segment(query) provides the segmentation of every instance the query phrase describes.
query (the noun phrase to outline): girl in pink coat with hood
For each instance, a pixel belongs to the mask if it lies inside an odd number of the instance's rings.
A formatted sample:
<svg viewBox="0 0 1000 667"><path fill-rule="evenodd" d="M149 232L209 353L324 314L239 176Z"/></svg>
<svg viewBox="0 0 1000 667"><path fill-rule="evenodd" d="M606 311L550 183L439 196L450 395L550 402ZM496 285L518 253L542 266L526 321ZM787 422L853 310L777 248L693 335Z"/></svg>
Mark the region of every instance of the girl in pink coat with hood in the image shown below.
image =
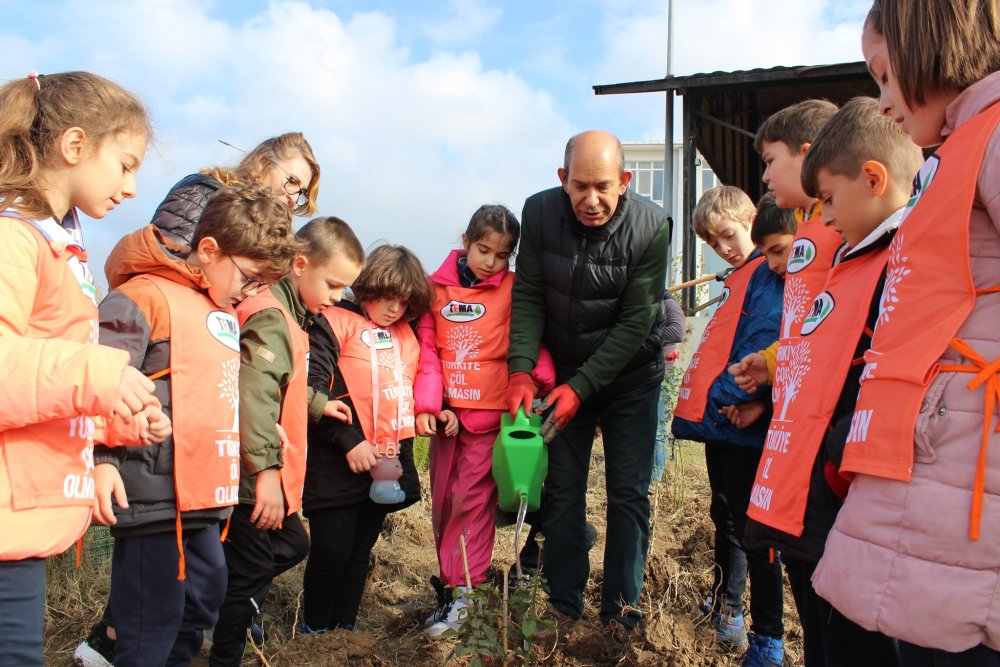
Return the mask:
<svg viewBox="0 0 1000 667"><path fill-rule="evenodd" d="M434 530L443 584L434 582L439 591L439 606L429 619L428 636L438 636L461 625L468 605L465 570L461 552L461 536L465 541L472 586L484 583L494 544L497 491L492 475L492 452L502 413L506 411L507 357L513 275L508 264L519 239L520 225L513 213L502 205L483 205L474 213L462 238L463 250L454 250L430 279L435 294L431 311L420 320L417 331L421 349L414 389L417 434L431 436L430 467ZM541 356L534 372L535 381L547 392L554 385L555 371L550 355Z"/></svg>
<svg viewBox="0 0 1000 667"><path fill-rule="evenodd" d="M866 20L861 43L867 64L880 89L882 113L893 117L920 147L937 147L918 174L905 216L891 246L885 288L854 414L842 435L846 442L841 471L855 477L812 580L816 591L854 623L899 639L901 664L915 667L945 665L1000 665L1000 409L1000 112L1000 0L876 0Z"/></svg>

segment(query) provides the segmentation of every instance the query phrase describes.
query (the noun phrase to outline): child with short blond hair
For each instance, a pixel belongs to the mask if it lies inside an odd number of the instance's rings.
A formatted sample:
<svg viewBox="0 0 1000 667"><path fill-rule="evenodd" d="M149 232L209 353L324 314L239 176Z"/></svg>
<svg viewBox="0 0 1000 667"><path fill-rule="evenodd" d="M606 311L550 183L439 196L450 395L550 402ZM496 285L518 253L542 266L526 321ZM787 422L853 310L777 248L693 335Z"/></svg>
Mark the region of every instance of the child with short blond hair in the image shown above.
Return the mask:
<svg viewBox="0 0 1000 667"><path fill-rule="evenodd" d="M727 408L760 400L770 413L769 393L762 389L750 394L738 388L725 370L730 364L777 337L781 315L782 277L769 270L764 258L754 247L749 231L756 211L748 195L731 186L720 186L705 193L693 216L695 228L709 246L734 268L725 281L722 301L706 328L700 344L682 380L672 428L676 437L703 442L712 494L711 515L715 528L715 593L705 606L720 640L738 650L749 646L743 614L743 598L748 572L751 582L752 639L746 656L763 650L780 664L783 652L782 591L781 564L764 550L745 551L740 544L752 482L762 452L766 430L766 419L741 429L732 423Z"/></svg>

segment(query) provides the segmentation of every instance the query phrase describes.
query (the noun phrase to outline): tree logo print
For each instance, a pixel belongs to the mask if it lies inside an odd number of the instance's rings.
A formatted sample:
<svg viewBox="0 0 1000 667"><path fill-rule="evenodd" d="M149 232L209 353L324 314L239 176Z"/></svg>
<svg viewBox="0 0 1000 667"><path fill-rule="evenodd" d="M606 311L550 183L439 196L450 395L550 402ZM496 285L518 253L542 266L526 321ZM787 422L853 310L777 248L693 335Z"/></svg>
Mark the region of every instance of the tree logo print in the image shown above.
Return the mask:
<svg viewBox="0 0 1000 667"><path fill-rule="evenodd" d="M787 347L787 353L782 355L783 349L779 346L779 355L778 366L775 378L775 390L779 391L782 398L782 406L780 414L773 419L777 421L786 421L785 417L789 404L798 394L803 380L810 367L811 358L810 353L811 349L809 341L804 341Z"/></svg>
<svg viewBox="0 0 1000 667"><path fill-rule="evenodd" d="M220 397L226 399L233 411L233 423L231 431L239 433L239 372L240 364L239 359L229 359L222 363L222 380L216 385L220 390Z"/></svg>
<svg viewBox="0 0 1000 667"><path fill-rule="evenodd" d="M458 301L453 299L443 306L439 312L444 319L450 322L471 322L479 319L484 316L486 312L486 308L484 304Z"/></svg>
<svg viewBox="0 0 1000 667"><path fill-rule="evenodd" d="M786 277L783 301L782 338L790 338L793 325L799 321L805 314L808 303L808 291L803 280L797 277Z"/></svg>
<svg viewBox="0 0 1000 667"><path fill-rule="evenodd" d="M833 311L836 305L833 296L828 292L824 291L817 296L813 303L809 313L803 324L801 332L803 336L809 335L816 330L819 326Z"/></svg>
<svg viewBox="0 0 1000 667"><path fill-rule="evenodd" d="M899 287L905 277L911 273L910 269L906 267L908 256L902 255L902 248L904 244L904 236L902 232L897 233L890 246L890 254L888 262L885 282L879 304L879 316L876 323L876 327L889 320L891 312L895 310L895 304L900 302Z"/></svg>
<svg viewBox="0 0 1000 667"><path fill-rule="evenodd" d="M450 330L445 343L445 347L453 351L455 356L455 362L462 363L468 357L475 358L483 341L481 334L473 326L457 326Z"/></svg>
<svg viewBox="0 0 1000 667"><path fill-rule="evenodd" d="M795 240L790 251L786 271L789 274L794 274L806 268L815 259L817 252L815 243L809 239L805 238L800 238Z"/></svg>

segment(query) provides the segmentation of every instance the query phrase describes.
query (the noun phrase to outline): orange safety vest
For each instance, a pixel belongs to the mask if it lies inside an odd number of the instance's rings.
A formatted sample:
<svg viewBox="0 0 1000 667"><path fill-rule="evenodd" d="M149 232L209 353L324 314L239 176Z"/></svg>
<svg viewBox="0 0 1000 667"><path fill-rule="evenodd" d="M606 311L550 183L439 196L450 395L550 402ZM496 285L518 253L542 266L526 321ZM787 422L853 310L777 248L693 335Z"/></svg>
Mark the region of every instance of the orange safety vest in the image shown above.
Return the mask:
<svg viewBox="0 0 1000 667"><path fill-rule="evenodd" d="M437 285L432 307L435 318L436 342L440 356L445 397L448 404L454 407L486 409L506 409L504 398L508 374L507 359L512 301L511 296L514 274L508 271L498 286L490 289Z"/></svg>
<svg viewBox="0 0 1000 667"><path fill-rule="evenodd" d="M888 247L883 247L836 265L830 271L825 288L815 299L803 322L800 338L793 344L779 346L775 387L781 386L782 404L776 404L750 498L748 517L798 537L802 534L812 468L818 451L821 446L853 360L854 346L864 331L872 297L888 258Z"/></svg>
<svg viewBox="0 0 1000 667"><path fill-rule="evenodd" d="M968 384L969 391L987 385L983 438L973 489L970 539L978 539L985 479L986 452L994 410L1000 393L999 360L986 360L955 335L974 306L978 294L1000 291L997 287L977 291L972 278L969 251L969 221L985 149L1000 120L1000 103L995 104L958 128L924 164L914 184L919 188L910 201L905 219L891 245L886 279L871 348L865 355L866 364L840 470L909 482L913 466L913 433L921 403L932 380L942 371L976 374ZM950 345L972 363L959 366L940 366L939 358ZM927 326L927 313L935 313L935 326Z"/></svg>
<svg viewBox="0 0 1000 667"><path fill-rule="evenodd" d="M743 311L747 288L756 268L767 259L759 256L736 269L725 279L721 302L708 325L684 375L678 393L678 399L674 415L691 422L699 423L703 421L709 390L721 373L725 372L731 353L734 336Z"/></svg>
<svg viewBox="0 0 1000 667"><path fill-rule="evenodd" d="M89 523L94 499L93 448L94 421L90 416L80 416L37 423L0 432L0 461L5 465L0 475L0 487L9 486L9 499L0 497L0 510L10 509L12 517L23 516L28 523L23 526L19 520L4 528L17 532L4 537L3 557L13 559L41 557L63 552L81 536ZM82 248L50 237L39 223L5 211L4 216L20 220L37 240L38 248L36 271L39 285L24 337L40 339L57 338L79 343L98 343L98 312L94 299L96 291L87 271L74 271L70 262L86 260L87 254ZM65 382L80 382L81 378L66 377ZM123 361L127 362L126 353L122 352Z"/></svg>
<svg viewBox="0 0 1000 667"><path fill-rule="evenodd" d="M338 366L343 376L355 410L355 423L360 425L367 441L378 447L381 453L391 456L398 452L396 446L401 440L414 437L413 386L419 355L419 345L411 327L405 322L400 321L385 329L373 326L365 316L342 308L332 307L323 310L323 316L327 319L340 346ZM373 390L375 384L379 387L377 398ZM376 420L375 407L376 401L378 405Z"/></svg>
<svg viewBox="0 0 1000 667"><path fill-rule="evenodd" d="M161 291L167 304L170 320L170 371L174 457L174 473L177 505L180 512L228 506L238 504L239 464L239 326L233 310L219 308L202 292L155 275L141 275L132 280L149 280Z"/></svg>
<svg viewBox="0 0 1000 667"><path fill-rule="evenodd" d="M245 298L235 309L241 327L254 314L263 310L275 308L281 312L289 329L293 367L289 381L282 391L279 423L285 431L288 439L282 450L281 482L285 497L288 516L301 510L301 501L304 482L307 450L308 404L307 387L309 340L307 334L269 290L265 290L256 295Z"/></svg>

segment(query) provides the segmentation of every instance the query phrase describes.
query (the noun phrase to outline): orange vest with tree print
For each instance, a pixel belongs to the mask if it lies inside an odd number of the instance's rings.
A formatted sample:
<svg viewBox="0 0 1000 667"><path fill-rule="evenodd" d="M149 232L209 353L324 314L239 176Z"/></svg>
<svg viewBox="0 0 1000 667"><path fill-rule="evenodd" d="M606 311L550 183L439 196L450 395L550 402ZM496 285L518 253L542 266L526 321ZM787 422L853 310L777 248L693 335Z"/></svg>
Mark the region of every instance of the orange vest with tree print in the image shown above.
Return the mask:
<svg viewBox="0 0 1000 667"><path fill-rule="evenodd" d="M886 278L871 348L865 355L866 364L840 470L909 482L912 474L914 449L913 434L921 403L932 380L942 371L972 373L968 386L970 392L985 384L983 441L973 483L970 539L978 539L985 480L987 447L1000 391L999 360L983 359L974 349L955 335L971 311L978 294L999 291L994 287L977 292L972 278L969 249L969 219L974 201L980 168L987 145L1000 120L1000 102L959 127L925 163L916 180L917 191L911 199L906 216L891 245ZM939 358L950 345L971 363L959 366L940 366ZM934 313L934 326L927 326L927 313Z"/></svg>
<svg viewBox="0 0 1000 667"><path fill-rule="evenodd" d="M270 308L277 308L284 318L289 331L292 357L292 372L288 383L283 389L280 397L281 405L279 422L287 436L287 442L283 443L282 454L281 483L289 516L301 509L302 490L304 483L307 448L308 406L307 362L309 347L308 335L269 290L265 290L256 295L245 298L236 308L240 327L254 314Z"/></svg>
<svg viewBox="0 0 1000 667"><path fill-rule="evenodd" d="M53 357L64 361L64 372L82 374L51 378L38 376L39 366L34 360L31 377L20 377L20 373L8 374L3 381L13 390L16 386L28 403L40 392L45 391L44 383L56 381L75 388L48 405L5 406L7 410L17 409L20 417L29 417L29 410L36 410L40 419L47 413L73 416L53 417L0 430L0 524L5 532L0 542L0 561L44 557L63 552L82 535L89 523L94 496L93 467L93 441L95 416L111 411L110 398L129 359L126 352L98 345L98 313L94 298L94 285L75 275L69 262L87 260L83 248L50 238L37 223L6 211L2 216L22 224L38 245L34 266L8 267L35 271L38 286L30 302L31 313L18 313L15 319L25 319L26 326L20 336L40 343L53 338L52 346L37 348L53 364ZM20 304L7 304L3 308L17 308Z"/></svg>
<svg viewBox="0 0 1000 667"><path fill-rule="evenodd" d="M852 364L855 347L865 328L872 297L886 263L888 247L868 252L834 266L829 274L825 287L815 299L804 320L800 332L800 341L794 346L779 346L780 364L774 387L788 399L775 409L751 493L748 516L761 523L796 536L801 536L812 470ZM797 356L782 357L782 350L795 349Z"/></svg>
<svg viewBox="0 0 1000 667"><path fill-rule="evenodd" d="M365 316L340 307L323 309L322 315L328 321L340 347L338 367L343 376L354 407L354 421L361 427L367 441L385 453L383 445L394 446L404 439L414 437L413 386L419 355L419 347L415 334L408 323L400 321L385 329L372 325ZM375 376L378 387L378 414L374 415L373 374L372 365L373 357L377 366ZM401 376L397 378L396 369L397 350Z"/></svg>
<svg viewBox="0 0 1000 667"><path fill-rule="evenodd" d="M726 371L736 330L742 315L747 288L756 268L767 259L758 256L736 269L725 279L721 302L705 330L698 348L692 358L678 391L678 399L674 415L691 422L699 423L703 421L709 390L720 374Z"/></svg>
<svg viewBox="0 0 1000 667"><path fill-rule="evenodd" d="M175 489L178 508L181 512L234 505L238 503L239 465L239 327L233 310L218 308L206 294L162 277L146 274L132 279L152 281L163 295L167 304L170 320L170 381L172 408Z"/></svg>
<svg viewBox="0 0 1000 667"><path fill-rule="evenodd" d="M466 288L459 286L437 285L432 306L446 402L453 407L488 409L506 409L504 398L508 378L507 359L512 301L511 296L514 274L508 271L498 286L491 289Z"/></svg>

